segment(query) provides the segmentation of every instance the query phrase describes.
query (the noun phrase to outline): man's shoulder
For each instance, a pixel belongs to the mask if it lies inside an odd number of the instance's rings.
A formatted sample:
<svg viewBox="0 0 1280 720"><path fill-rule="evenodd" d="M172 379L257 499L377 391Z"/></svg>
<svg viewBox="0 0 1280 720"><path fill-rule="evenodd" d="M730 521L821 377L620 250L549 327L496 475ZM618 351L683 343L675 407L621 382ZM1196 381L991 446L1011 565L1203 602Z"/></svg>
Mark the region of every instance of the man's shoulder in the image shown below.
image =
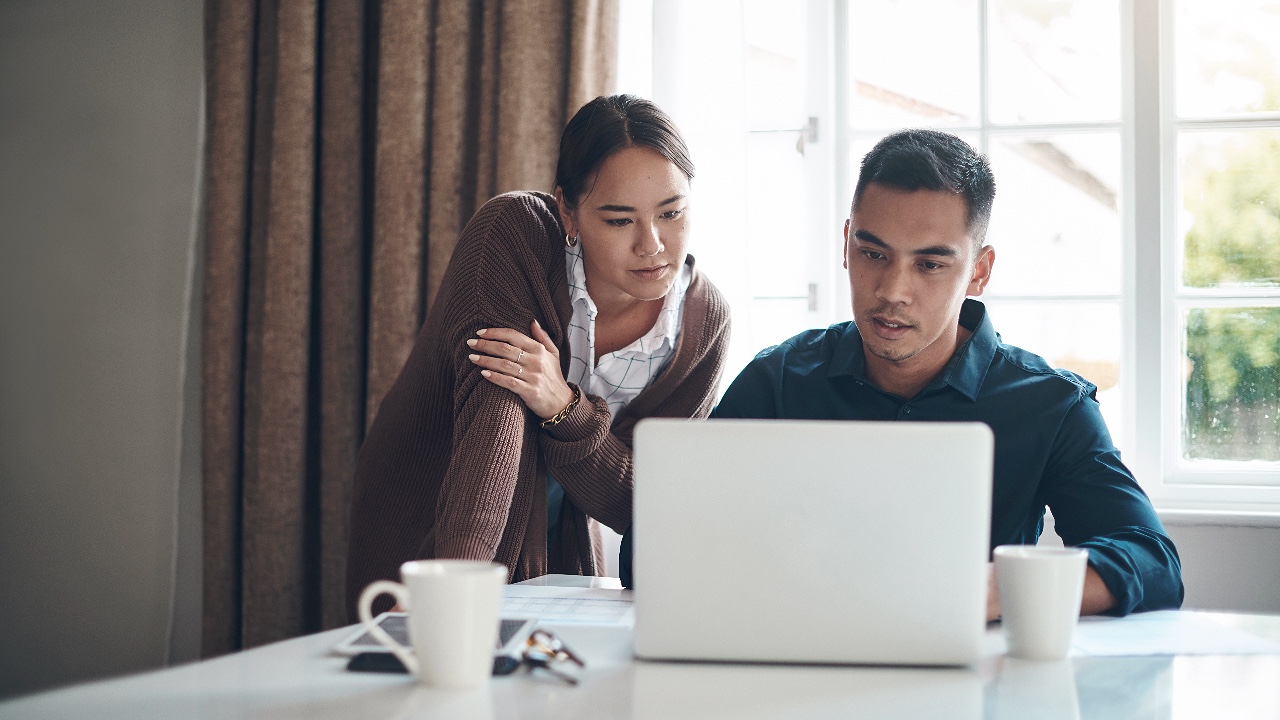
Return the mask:
<svg viewBox="0 0 1280 720"><path fill-rule="evenodd" d="M712 417L769 418L802 416L791 414L797 404L805 405L810 397L826 395L822 387L835 349L851 323L841 323L825 328L806 330L759 352L731 384L714 412Z"/></svg>
<svg viewBox="0 0 1280 720"><path fill-rule="evenodd" d="M996 350L996 359L1001 362L1001 368L1004 373L1029 381L1040 390L1049 390L1081 396L1091 396L1098 390L1093 383L1071 371L1053 366L1044 357L1016 346L1001 342Z"/></svg>
<svg viewBox="0 0 1280 720"><path fill-rule="evenodd" d="M852 325L852 320L834 324L826 328L816 328L803 331L777 344L761 350L752 360L751 365L770 368L782 372L793 372L802 369L806 371L827 363L831 358L834 347L849 330Z"/></svg>

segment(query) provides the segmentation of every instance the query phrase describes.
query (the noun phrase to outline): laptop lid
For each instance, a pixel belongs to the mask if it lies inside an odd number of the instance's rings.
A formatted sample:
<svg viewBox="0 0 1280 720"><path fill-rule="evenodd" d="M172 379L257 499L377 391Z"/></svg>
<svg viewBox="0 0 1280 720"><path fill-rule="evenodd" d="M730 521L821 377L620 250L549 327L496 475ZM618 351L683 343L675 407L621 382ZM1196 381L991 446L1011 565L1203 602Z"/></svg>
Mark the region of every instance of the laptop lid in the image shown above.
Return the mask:
<svg viewBox="0 0 1280 720"><path fill-rule="evenodd" d="M646 419L637 426L634 443L634 500L635 654L646 659L950 665L977 661L985 626L993 435L982 423Z"/></svg>

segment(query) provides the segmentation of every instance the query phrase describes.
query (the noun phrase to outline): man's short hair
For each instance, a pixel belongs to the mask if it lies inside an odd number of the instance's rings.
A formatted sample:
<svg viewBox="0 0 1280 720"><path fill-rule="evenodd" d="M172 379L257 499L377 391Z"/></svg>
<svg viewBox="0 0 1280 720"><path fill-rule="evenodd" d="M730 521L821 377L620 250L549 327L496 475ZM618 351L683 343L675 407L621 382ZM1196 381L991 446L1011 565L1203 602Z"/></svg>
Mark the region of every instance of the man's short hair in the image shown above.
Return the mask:
<svg viewBox="0 0 1280 720"><path fill-rule="evenodd" d="M995 194L995 181L987 160L962 139L947 133L924 129L907 129L881 139L863 159L851 209L856 210L868 184L875 183L906 191L925 190L949 192L961 195L967 205L967 229L979 248L985 240Z"/></svg>

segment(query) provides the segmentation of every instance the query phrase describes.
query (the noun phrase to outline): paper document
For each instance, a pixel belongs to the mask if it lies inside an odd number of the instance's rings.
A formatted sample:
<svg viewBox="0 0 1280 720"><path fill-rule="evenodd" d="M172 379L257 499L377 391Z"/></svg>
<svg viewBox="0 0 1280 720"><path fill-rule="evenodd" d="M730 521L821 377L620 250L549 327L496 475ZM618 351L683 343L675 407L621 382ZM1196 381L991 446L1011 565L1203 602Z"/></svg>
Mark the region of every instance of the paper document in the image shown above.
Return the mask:
<svg viewBox="0 0 1280 720"><path fill-rule="evenodd" d="M1087 617L1080 620L1074 634L1071 654L1077 656L1212 655L1239 655L1280 654L1280 644L1192 613L1172 611L1157 611L1135 614L1122 618Z"/></svg>
<svg viewBox="0 0 1280 720"><path fill-rule="evenodd" d="M591 588L524 585L508 585L504 590L502 616L511 618L532 617L544 623L584 625L625 626L634 625L634 612L630 591L606 588Z"/></svg>

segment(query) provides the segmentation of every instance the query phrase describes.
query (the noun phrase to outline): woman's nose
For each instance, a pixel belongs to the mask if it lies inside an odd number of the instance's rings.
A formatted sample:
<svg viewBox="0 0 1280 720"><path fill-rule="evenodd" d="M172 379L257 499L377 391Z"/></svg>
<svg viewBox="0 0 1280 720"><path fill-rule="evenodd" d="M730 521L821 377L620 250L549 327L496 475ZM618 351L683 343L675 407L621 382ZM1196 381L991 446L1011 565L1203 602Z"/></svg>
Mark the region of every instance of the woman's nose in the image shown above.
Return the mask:
<svg viewBox="0 0 1280 720"><path fill-rule="evenodd" d="M656 255L662 252L665 248L665 244L662 242L658 228L655 224L651 223L640 224L640 233L637 241L636 254L642 257L648 257Z"/></svg>

